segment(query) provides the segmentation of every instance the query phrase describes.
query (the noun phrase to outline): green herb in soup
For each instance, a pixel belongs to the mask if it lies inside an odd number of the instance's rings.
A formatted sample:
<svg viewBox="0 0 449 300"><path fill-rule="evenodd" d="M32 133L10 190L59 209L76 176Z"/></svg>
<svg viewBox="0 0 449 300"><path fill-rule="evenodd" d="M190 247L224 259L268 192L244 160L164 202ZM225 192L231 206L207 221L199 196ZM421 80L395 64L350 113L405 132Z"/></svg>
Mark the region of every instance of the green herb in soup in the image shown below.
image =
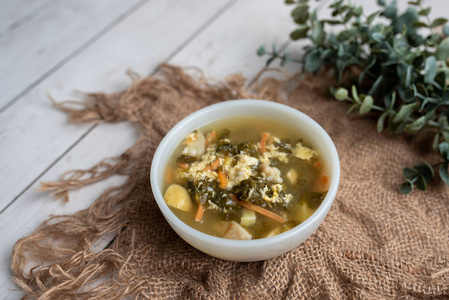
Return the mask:
<svg viewBox="0 0 449 300"><path fill-rule="evenodd" d="M309 147L300 139L293 143L286 139L281 139L271 132L244 128L231 130L210 128L192 132L185 137L166 172L166 183L165 202L180 219L189 225L205 233L225 238L245 240L270 237L288 230L303 222L319 207L327 192L330 181L325 171L326 169L317 151ZM246 132L251 134L242 140ZM237 139L231 137L236 135Z"/></svg>

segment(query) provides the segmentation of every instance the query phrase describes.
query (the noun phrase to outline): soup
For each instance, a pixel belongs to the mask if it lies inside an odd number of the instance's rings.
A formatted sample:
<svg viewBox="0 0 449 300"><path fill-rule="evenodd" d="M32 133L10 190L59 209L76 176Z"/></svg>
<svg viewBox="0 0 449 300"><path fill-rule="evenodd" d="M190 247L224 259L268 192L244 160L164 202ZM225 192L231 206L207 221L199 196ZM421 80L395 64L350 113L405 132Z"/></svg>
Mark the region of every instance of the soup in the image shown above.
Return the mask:
<svg viewBox="0 0 449 300"><path fill-rule="evenodd" d="M282 124L254 118L230 119L210 124L187 135L175 150L165 172L164 200L176 216L190 226L202 232L219 237L245 240L271 237L286 231L305 221L320 205L327 193L330 181L327 171L318 151L301 138L300 133Z"/></svg>

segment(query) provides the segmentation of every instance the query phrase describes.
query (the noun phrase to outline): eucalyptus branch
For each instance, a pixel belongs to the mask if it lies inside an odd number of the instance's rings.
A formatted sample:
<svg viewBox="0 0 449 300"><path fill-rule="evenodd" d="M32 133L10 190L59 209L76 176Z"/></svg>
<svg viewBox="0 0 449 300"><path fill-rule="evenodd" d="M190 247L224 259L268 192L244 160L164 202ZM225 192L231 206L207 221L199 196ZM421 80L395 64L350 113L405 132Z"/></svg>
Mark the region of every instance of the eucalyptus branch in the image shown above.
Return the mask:
<svg viewBox="0 0 449 300"><path fill-rule="evenodd" d="M348 112L357 111L361 116L370 112L378 115L377 130L382 132L385 127L396 133L414 134L424 130L434 133L432 148L441 155L442 160L432 165L425 163L404 169L405 183L400 187L403 193L411 192L414 186L424 191L429 181L435 177L434 169L438 168L439 177L448 185L448 159L449 123L449 70L447 62L449 58L449 27L445 18L429 19L430 7L423 7L422 0L408 1L409 5L405 11L399 13L396 0L377 0L380 10L368 15L363 14L363 7L354 5L348 0L334 0L329 6L333 16L329 19L319 19L316 11L309 8L309 0L286 0L286 4L295 5L290 15L298 26L290 35L291 40L308 39L310 43L301 59L292 59L287 50L283 53L278 53L275 46L272 52L267 52L263 46L259 48L258 55L269 55L267 66L276 60L280 60L282 65L290 61L302 62L303 72L316 73L323 67L329 67L335 69L335 81L339 87L335 88L331 87L331 92L337 100L350 102ZM350 66L356 66L361 72L354 81L343 76ZM339 24L345 28L335 33L332 29ZM436 27L442 27L442 34L437 34Z"/></svg>

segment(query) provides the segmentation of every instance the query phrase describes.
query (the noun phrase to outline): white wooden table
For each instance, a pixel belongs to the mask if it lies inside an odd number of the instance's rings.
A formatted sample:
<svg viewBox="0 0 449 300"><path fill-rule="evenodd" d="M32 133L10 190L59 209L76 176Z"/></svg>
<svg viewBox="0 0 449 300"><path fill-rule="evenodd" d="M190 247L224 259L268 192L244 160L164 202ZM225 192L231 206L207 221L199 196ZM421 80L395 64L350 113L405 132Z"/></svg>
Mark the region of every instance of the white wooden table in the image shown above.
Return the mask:
<svg viewBox="0 0 449 300"><path fill-rule="evenodd" d="M182 66L199 66L208 77L220 79L232 73L243 73L250 81L263 67L266 59L255 56L255 52L259 45L284 44L288 41L288 35L295 27L290 18L291 7L285 6L282 0L102 0L0 0L0 234L0 299L19 299L23 294L11 281L10 263L12 247L18 239L27 235L51 215L70 214L87 207L106 187L123 182L124 178L114 177L70 194L70 202L54 201L49 194L37 191L41 181L56 181L65 170L90 167L105 157L119 155L137 140L138 132L130 123L91 125L69 124L65 114L53 107L48 99L47 93L58 100L81 98L75 91L93 92L97 91L114 92L125 88L131 82L124 73L129 68L144 76L151 74L160 62L165 62ZM428 0L427 4L433 5L433 16L449 15L445 5L447 0ZM375 1L359 1L373 10ZM402 7L407 1L399 0Z"/></svg>

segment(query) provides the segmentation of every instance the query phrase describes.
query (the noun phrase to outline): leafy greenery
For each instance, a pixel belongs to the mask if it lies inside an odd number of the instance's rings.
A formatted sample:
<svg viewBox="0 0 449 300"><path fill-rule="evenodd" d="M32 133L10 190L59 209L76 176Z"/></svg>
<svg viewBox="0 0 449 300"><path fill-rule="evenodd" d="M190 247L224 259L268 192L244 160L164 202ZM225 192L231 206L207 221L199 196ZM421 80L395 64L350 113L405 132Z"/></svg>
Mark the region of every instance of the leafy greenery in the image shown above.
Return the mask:
<svg viewBox="0 0 449 300"><path fill-rule="evenodd" d="M424 163L403 170L406 181L400 188L401 193L410 193L415 186L426 191L428 182L436 176L434 170L439 166L438 175L449 186L448 168L449 160L449 86L449 70L448 66L449 52L449 26L446 18L429 19L430 7L423 7L422 0L409 1L407 9L403 12L399 12L396 0L377 0L380 9L368 15L364 14L363 7L351 4L351 1L334 0L329 6L332 11L332 18L319 20L317 10L311 10L308 0L285 0L286 4L294 5L291 15L298 27L289 35L292 40L307 39L311 42L300 61L304 72L316 73L324 67L335 69L335 78L338 88L331 87L331 92L337 100L350 102L349 112L355 111L362 115L369 113L378 115L377 129L380 133L386 125L392 132L415 134L423 130L432 132L434 136L432 147L441 155L442 160L432 166ZM270 53L262 45L257 51L258 55L269 55L267 66L277 59L281 59L281 66L292 60L287 52L279 53L274 46ZM344 76L349 67L357 70L355 79L344 80Z"/></svg>

